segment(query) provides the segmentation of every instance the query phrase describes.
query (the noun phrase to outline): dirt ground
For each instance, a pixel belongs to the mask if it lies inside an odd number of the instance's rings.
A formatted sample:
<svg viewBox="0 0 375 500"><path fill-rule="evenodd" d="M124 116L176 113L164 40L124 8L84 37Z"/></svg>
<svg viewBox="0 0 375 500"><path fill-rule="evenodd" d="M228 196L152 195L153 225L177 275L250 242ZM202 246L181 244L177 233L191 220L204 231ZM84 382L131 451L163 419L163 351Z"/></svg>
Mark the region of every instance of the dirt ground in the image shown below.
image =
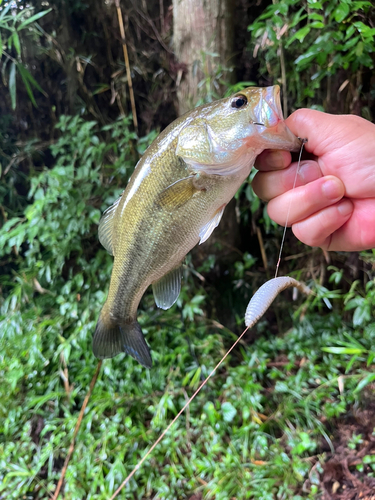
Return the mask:
<svg viewBox="0 0 375 500"><path fill-rule="evenodd" d="M372 465L375 470L375 403L371 402L365 409L354 409L348 413L344 420L340 419L336 428L332 431L335 453L327 452L327 459L323 466L323 471L321 475L322 500L375 500L375 477L369 477L371 473L375 474L370 465L363 463L363 457L374 455L374 461ZM363 470L358 470L356 466L360 466ZM362 436L356 439L358 435Z"/></svg>
<svg viewBox="0 0 375 500"><path fill-rule="evenodd" d="M367 456L374 456L374 461L372 465L375 470L375 401L362 403L362 409L352 409L344 416L331 425L331 439L335 451L333 455L326 441L322 442L321 452L325 452L326 461L323 465L323 471L320 475L320 491L317 497L321 500L375 500L375 477L371 477L375 472L369 464L363 463L363 458ZM188 500L202 500L202 493L196 493ZM357 466L361 466L361 470L357 470Z"/></svg>

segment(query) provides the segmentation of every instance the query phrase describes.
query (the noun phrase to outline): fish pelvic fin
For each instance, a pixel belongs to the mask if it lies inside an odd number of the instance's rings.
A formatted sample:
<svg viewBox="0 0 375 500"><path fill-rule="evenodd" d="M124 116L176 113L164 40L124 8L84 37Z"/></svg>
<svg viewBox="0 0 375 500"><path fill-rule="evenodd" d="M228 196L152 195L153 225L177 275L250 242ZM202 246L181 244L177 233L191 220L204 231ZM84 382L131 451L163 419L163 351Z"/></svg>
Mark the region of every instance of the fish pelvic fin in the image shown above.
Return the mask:
<svg viewBox="0 0 375 500"><path fill-rule="evenodd" d="M140 325L136 320L130 323L117 324L109 324L103 320L101 313L97 324L93 339L93 352L96 357L100 359L111 358L122 352L127 353L142 365L147 368L152 368L152 360L149 348L144 338Z"/></svg>
<svg viewBox="0 0 375 500"><path fill-rule="evenodd" d="M165 310L169 309L177 301L181 288L181 267L179 266L168 273L159 280L152 285L154 298L157 306Z"/></svg>

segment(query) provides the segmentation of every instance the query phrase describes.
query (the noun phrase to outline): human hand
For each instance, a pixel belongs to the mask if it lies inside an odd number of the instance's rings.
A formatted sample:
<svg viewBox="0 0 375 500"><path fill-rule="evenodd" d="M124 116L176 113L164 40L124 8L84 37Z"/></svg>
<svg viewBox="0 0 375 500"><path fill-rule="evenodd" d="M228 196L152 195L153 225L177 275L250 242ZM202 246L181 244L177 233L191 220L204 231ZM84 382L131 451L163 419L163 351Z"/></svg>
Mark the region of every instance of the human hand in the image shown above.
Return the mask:
<svg viewBox="0 0 375 500"><path fill-rule="evenodd" d="M290 152L265 150L256 160L255 167L259 170L253 181L253 189L260 198L268 202L268 214L277 223L285 226L288 209L290 208L288 222L297 238L307 245L321 247L326 250L347 251L358 251L375 247L375 125L365 119L352 115L332 115L310 109L299 109L286 119L286 124L295 135L309 140L304 146L312 159L302 161L297 175L296 188L292 190L298 162L291 162Z"/></svg>

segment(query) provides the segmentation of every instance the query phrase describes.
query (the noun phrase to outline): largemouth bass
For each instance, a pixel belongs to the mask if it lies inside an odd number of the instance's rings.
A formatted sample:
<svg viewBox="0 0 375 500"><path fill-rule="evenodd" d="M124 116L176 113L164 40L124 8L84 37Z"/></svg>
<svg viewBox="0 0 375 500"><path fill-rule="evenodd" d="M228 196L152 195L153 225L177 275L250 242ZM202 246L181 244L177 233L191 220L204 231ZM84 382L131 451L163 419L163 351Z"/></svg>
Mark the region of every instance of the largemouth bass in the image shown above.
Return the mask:
<svg viewBox="0 0 375 500"><path fill-rule="evenodd" d="M220 221L225 207L248 176L256 157L265 149L283 149L293 151L300 149L300 141L285 125L282 115L279 86L263 88L250 87L230 97L196 108L174 121L151 144L139 162L123 194L103 215L99 225L99 238L104 247L115 257L108 296L100 314L93 339L93 351L97 358L110 358L124 351L146 367L152 367L151 355L136 318L139 303L148 286L152 284L155 301L158 307L168 310L178 298L181 285L181 264L187 253L197 244L206 241Z"/></svg>

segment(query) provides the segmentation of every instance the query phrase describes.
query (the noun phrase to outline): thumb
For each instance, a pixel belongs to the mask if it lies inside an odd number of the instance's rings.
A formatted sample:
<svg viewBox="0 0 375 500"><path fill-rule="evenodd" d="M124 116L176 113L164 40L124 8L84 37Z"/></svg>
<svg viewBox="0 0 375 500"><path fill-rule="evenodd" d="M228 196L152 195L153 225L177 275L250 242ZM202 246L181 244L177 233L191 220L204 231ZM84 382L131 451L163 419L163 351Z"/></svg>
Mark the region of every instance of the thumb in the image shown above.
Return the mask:
<svg viewBox="0 0 375 500"><path fill-rule="evenodd" d="M286 124L291 131L300 138L304 138L308 140L305 146L307 151L317 156L321 156L334 148L342 147L348 143L346 115L333 115L319 111L304 108L296 111L289 116L286 120Z"/></svg>

